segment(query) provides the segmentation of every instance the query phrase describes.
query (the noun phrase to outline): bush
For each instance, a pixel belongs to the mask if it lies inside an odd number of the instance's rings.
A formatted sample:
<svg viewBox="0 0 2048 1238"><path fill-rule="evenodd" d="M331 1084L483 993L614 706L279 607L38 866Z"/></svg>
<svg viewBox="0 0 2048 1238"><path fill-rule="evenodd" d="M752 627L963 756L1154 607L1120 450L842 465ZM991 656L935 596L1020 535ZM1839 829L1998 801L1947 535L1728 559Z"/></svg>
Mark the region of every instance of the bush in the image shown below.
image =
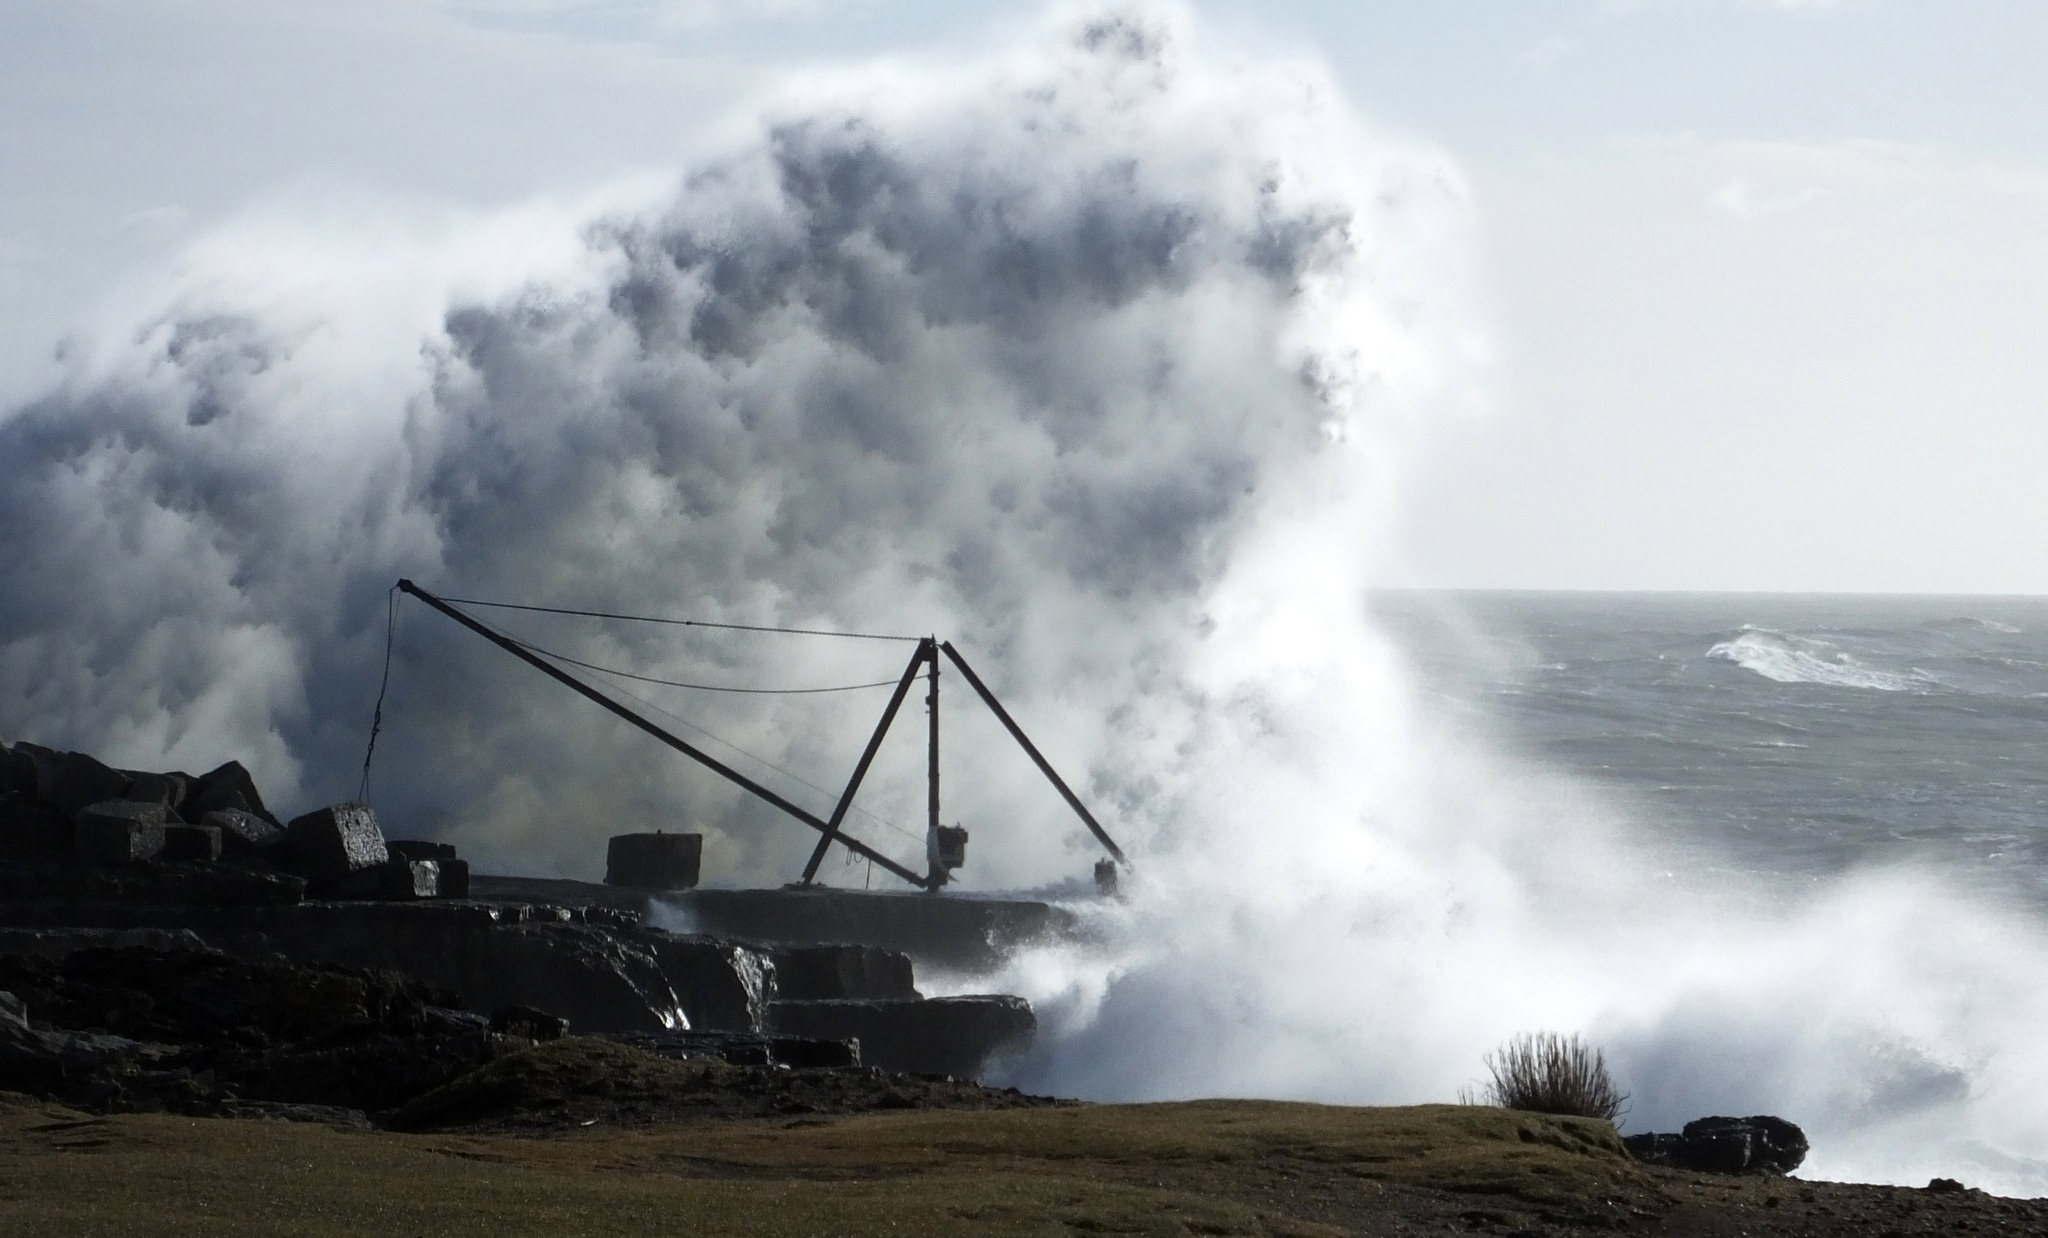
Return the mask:
<svg viewBox="0 0 2048 1238"><path fill-rule="evenodd" d="M1489 1104L1505 1108L1616 1121L1625 1111L1628 1094L1619 1091L1604 1062L1601 1052L1582 1043L1576 1035L1566 1037L1550 1031L1520 1034L1483 1059L1492 1077L1477 1098L1463 1097L1469 1103Z"/></svg>

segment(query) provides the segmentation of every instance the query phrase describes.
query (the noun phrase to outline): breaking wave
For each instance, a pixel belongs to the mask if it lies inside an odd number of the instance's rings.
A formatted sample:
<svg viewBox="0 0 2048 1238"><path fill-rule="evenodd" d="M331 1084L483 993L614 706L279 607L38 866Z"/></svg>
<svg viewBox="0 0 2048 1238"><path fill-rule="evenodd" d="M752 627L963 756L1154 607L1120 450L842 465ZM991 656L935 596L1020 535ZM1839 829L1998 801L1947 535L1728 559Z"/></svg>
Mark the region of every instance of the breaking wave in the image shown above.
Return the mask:
<svg viewBox="0 0 2048 1238"><path fill-rule="evenodd" d="M1716 643L1707 652L1708 657L1726 660L1770 680L1790 684L1811 684L1892 692L1924 692L1938 685L1926 672L1913 668L1902 672L1871 667L1827 640L1750 628L1732 639Z"/></svg>

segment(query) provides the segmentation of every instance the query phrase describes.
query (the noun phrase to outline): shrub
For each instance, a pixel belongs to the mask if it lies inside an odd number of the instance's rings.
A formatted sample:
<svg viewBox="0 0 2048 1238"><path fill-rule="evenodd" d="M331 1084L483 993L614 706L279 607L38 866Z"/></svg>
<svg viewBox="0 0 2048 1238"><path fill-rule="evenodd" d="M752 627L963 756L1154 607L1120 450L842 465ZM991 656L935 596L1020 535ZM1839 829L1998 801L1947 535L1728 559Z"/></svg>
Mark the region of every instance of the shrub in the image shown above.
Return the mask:
<svg viewBox="0 0 2048 1238"><path fill-rule="evenodd" d="M1625 1111L1628 1095L1620 1091L1606 1068L1602 1052L1586 1045L1575 1035L1567 1037L1551 1031L1520 1034L1483 1059L1492 1077L1476 1099L1466 1096L1467 1103L1490 1104L1505 1108L1616 1121Z"/></svg>

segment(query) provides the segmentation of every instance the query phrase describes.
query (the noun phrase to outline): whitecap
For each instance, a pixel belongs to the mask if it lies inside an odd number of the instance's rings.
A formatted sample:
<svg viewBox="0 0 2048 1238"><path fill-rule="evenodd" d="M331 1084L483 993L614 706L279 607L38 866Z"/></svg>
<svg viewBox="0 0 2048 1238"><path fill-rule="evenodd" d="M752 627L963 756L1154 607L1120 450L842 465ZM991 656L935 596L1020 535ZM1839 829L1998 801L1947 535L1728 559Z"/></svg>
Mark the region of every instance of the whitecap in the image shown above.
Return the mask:
<svg viewBox="0 0 2048 1238"><path fill-rule="evenodd" d="M1712 646L1706 656L1724 659L1775 682L1812 684L1884 691L1926 691L1935 682L1925 672L1912 668L1903 673L1869 666L1827 642L1745 625L1740 635Z"/></svg>

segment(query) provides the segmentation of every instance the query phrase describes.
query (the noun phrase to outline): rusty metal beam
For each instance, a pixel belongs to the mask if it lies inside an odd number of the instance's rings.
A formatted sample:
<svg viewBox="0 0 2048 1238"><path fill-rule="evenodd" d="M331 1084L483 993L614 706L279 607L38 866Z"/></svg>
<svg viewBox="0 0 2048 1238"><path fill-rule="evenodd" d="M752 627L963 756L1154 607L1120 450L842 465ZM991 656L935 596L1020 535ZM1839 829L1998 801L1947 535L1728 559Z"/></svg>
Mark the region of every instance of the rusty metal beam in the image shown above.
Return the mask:
<svg viewBox="0 0 2048 1238"><path fill-rule="evenodd" d="M501 634L406 579L399 580L398 588L422 601L597 704L805 824L830 836L833 828L823 820L693 746L658 725L542 659L512 639ZM842 844L915 886L926 887L926 881L911 870L857 840L841 836Z"/></svg>
<svg viewBox="0 0 2048 1238"><path fill-rule="evenodd" d="M928 661L936 662L938 653L929 638L920 641L826 825L826 831L819 840L803 872L801 885L812 885L817 870L833 841L840 839L839 828L884 738L921 667Z"/></svg>
<svg viewBox="0 0 2048 1238"><path fill-rule="evenodd" d="M940 647L962 673L970 685L998 718L1102 845L1119 862L1128 863L1127 857L1068 786L1008 712L949 642L943 642Z"/></svg>

